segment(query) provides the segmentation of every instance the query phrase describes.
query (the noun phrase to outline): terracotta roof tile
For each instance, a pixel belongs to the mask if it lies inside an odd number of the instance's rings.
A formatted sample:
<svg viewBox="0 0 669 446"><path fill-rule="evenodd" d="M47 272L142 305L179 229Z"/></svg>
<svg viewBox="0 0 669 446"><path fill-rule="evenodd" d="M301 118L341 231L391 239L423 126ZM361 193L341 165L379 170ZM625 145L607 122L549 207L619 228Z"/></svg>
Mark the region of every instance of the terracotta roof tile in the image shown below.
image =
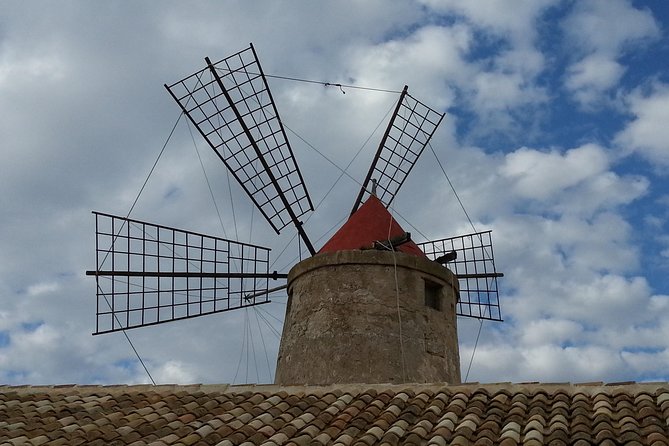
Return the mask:
<svg viewBox="0 0 669 446"><path fill-rule="evenodd" d="M618 444L669 445L669 383L606 385L599 383L579 385L557 384L501 384L482 385L346 385L323 387L233 386L164 386L0 387L0 441L9 444L69 444L205 445L352 445L399 444L446 445L450 444L507 445Z"/></svg>

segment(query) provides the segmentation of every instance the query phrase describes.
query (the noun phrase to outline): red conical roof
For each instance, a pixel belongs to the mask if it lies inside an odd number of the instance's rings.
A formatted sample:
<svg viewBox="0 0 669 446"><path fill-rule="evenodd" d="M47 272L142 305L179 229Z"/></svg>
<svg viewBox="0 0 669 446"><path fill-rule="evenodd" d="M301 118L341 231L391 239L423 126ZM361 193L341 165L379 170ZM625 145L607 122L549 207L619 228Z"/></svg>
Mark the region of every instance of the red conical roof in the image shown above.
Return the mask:
<svg viewBox="0 0 669 446"><path fill-rule="evenodd" d="M376 196L370 196L367 200L347 221L320 250L319 253L347 250L357 250L363 248L371 248L375 241L384 241L403 235L405 232L395 220ZM395 248L405 253L421 257L427 257L413 241L409 241Z"/></svg>

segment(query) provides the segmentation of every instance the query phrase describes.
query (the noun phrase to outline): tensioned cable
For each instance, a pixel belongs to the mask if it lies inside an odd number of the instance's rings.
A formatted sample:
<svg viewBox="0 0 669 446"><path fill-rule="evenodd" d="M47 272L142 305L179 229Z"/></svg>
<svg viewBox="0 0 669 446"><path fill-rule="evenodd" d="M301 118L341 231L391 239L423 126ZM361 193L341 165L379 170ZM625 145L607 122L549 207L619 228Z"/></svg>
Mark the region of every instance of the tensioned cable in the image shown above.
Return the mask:
<svg viewBox="0 0 669 446"><path fill-rule="evenodd" d="M178 117L162 147L158 155L139 191L132 204L126 216L126 220L129 218L146 186L149 180L164 152L184 112L181 112ZM148 376L154 387L156 383L136 348L123 327L121 330ZM98 284L98 289L105 300L111 311L112 307L107 296ZM100 265L104 265L108 257L111 253L111 247L109 248ZM112 247L123 229L125 221L112 241ZM117 315L114 316L121 327L121 325Z"/></svg>
<svg viewBox="0 0 669 446"><path fill-rule="evenodd" d="M346 176L362 187L363 187L363 183L355 178L344 169L307 141L300 135L293 130L286 126L286 128L294 134L301 140L310 148L339 170ZM412 229L416 230L419 234L427 239L424 234L413 225L405 218L400 214L399 214L395 208L391 207L392 210L412 227ZM366 189L367 193L371 193L371 191Z"/></svg>
<svg viewBox="0 0 669 446"><path fill-rule="evenodd" d="M183 111L177 119L160 151L158 156L155 161L146 178L131 207L126 216L126 220L130 216L148 182L150 177L154 171L168 144L183 114Z"/></svg>
<svg viewBox="0 0 669 446"><path fill-rule="evenodd" d="M127 333L125 329L121 330L132 349L148 376L154 386L156 385L156 383L139 353L132 342ZM96 285L98 289L111 309L111 305L103 291L99 285ZM116 313L113 313L117 323L121 326L121 323Z"/></svg>
<svg viewBox="0 0 669 446"><path fill-rule="evenodd" d="M314 212L308 215L305 220L305 224L309 221L325 200L334 189L338 183L345 174L349 176L352 180L353 176L346 174L349 168L362 151L385 120L389 113L393 110L394 102L367 138L361 145L353 157L344 169L340 167L332 161L328 160L339 169L341 173L333 183L325 194L314 207ZM299 234L295 233L278 254L270 265L271 268L281 257ZM320 154L320 152L309 142L295 131L282 122L283 125L307 145ZM344 216L315 241L317 243L346 219ZM289 264L292 264L299 256L290 260Z"/></svg>
<svg viewBox="0 0 669 446"><path fill-rule="evenodd" d="M395 90L361 86L356 85L331 82L306 79L287 76L265 74L263 75L268 78L272 78L291 81L321 85L325 87L339 87L340 91L345 94L344 88L368 91L372 91L386 93L400 94L402 91ZM233 70L221 67L214 67L219 71L225 73L229 73ZM261 74L245 71L248 74L258 76Z"/></svg>
<svg viewBox="0 0 669 446"><path fill-rule="evenodd" d="M244 336L242 339L242 346L240 351L240 355L236 369L236 371L232 382L235 383L237 378L242 361L244 352L244 348L246 343L247 338L246 337L246 319L247 315L245 312L244 331Z"/></svg>
<svg viewBox="0 0 669 446"><path fill-rule="evenodd" d="M352 175L347 175L347 171L362 151L385 120L388 115L394 108L394 101L390 107L367 138L361 145L347 165L343 169L338 166L332 161L328 160L340 170L340 174L314 208L314 212L306 217L305 224L309 221L325 200L334 189L338 183L345 174L353 179ZM274 265L298 235L297 232L287 243L285 247L280 251L270 267ZM287 126L284 122L284 126L301 140L309 147L319 153L315 147L295 131ZM322 239L328 233L339 225L346 217L345 217L336 224L315 241L316 243Z"/></svg>
<svg viewBox="0 0 669 446"><path fill-rule="evenodd" d="M347 170L379 127L385 120L385 118L393 108L393 103L390 108L358 151L354 157L345 168L342 168L299 134L283 122L281 122L284 126L287 129L310 148L339 170L341 174L325 195L316 206L314 210L318 208L328 195L334 188L341 178L345 175L362 187L362 183L350 175ZM397 94L401 94L401 91L343 84L334 83L297 78L284 76L270 75L265 74L266 77L323 85L324 86L335 86L356 89ZM425 239L428 239L423 233L410 222L400 214L399 214L395 208L391 208L396 214ZM275 259L272 265L278 260L298 234L295 234L288 242L286 247L280 251L279 255ZM225 73L231 71L227 69L217 67L217 69ZM306 218L305 222L308 222L313 213ZM252 74L260 75L257 73L247 73Z"/></svg>
<svg viewBox="0 0 669 446"><path fill-rule="evenodd" d="M268 327L272 333L277 339L281 339L281 334L270 322L263 314L263 312L273 318L278 320L275 316L259 307L252 307L259 312L258 313L258 314ZM280 323L283 324L283 322L279 320L279 324Z"/></svg>
<svg viewBox="0 0 669 446"><path fill-rule="evenodd" d="M260 324L258 315L258 311L254 311L256 322L260 336L264 351L270 379L271 382L273 382L272 370L270 365L269 358L266 345ZM253 307L254 309L255 310L255 307Z"/></svg>
<svg viewBox="0 0 669 446"><path fill-rule="evenodd" d="M464 213L469 222L470 225L474 231L474 232L478 232L469 215L462 201L456 191L441 162L436 153L434 149L430 143L428 143L429 147L445 177ZM469 362L464 382L467 382L471 369L478 344L482 330L483 324L483 319L479 319L479 326L475 342Z"/></svg>
<svg viewBox="0 0 669 446"><path fill-rule="evenodd" d="M256 354L255 347L255 343L253 337L253 332L251 322L249 317L249 331L248 329L252 352L250 352L254 363L254 366L256 374L256 382L260 381ZM247 371L248 369L249 362L248 359L248 354L247 356Z"/></svg>
<svg viewBox="0 0 669 446"><path fill-rule="evenodd" d="M385 89L370 87L359 86L348 84L335 83L329 82L297 78L285 76L275 75L268 75L264 75L267 77L279 79L286 80L322 85L326 87L330 87L332 86L339 87L341 91L345 94L344 88L355 89L369 91L374 91L378 92L400 94L402 91L395 90Z"/></svg>
<svg viewBox="0 0 669 446"><path fill-rule="evenodd" d="M194 137L191 126L189 121L187 120L187 124L188 128L195 150L207 184L210 194L213 203L225 238L227 238L227 234L223 223L221 214L214 195L205 167Z"/></svg>
<svg viewBox="0 0 669 446"><path fill-rule="evenodd" d="M225 170L226 174L226 178L231 210L233 219L233 223L235 232L235 240L240 240L239 237L235 207L232 192L232 188L230 178L230 171L226 168ZM221 114L217 112L217 118L219 130L222 126L221 121ZM212 100L217 110L219 110L217 98L213 98ZM227 145L223 144L223 157L226 158ZM236 262L234 262L230 265L234 267L236 266ZM213 80L213 73L210 77L210 80ZM239 249L242 249L238 247L238 254L241 256ZM201 85L201 82L198 83Z"/></svg>
<svg viewBox="0 0 669 446"><path fill-rule="evenodd" d="M344 169L326 157L311 144L295 131L289 127L279 119L279 122L306 144L338 168L341 172L329 189L314 208L314 211L319 208L345 174L352 179L354 178L346 172L359 155L394 107L394 102L383 117L360 147ZM268 77L319 84L326 86L330 86L334 85L342 88L341 84L333 84L328 82L324 82L279 76L271 75L264 75ZM349 88L400 94L400 91L388 90L373 88L348 85L343 85ZM298 234L295 233L271 264L270 267L274 265L296 238ZM306 217L305 224L315 214L313 213ZM301 258L301 246L298 250L298 258ZM229 70L218 68L220 71L229 72ZM228 184L229 182L229 173L228 175ZM323 234L319 240L323 238Z"/></svg>
<svg viewBox="0 0 669 446"><path fill-rule="evenodd" d="M456 198L468 221L474 232L478 232L471 219L463 203L455 189L443 166L434 149L429 141L428 143L429 147L435 158L441 170L444 175Z"/></svg>
<svg viewBox="0 0 669 446"><path fill-rule="evenodd" d="M306 145L317 153L336 168L342 172L342 176L344 175L346 176L360 186L363 187L363 183L355 178L345 170L310 143L300 135L290 128L284 124L285 127L299 139L305 143ZM394 208L392 206L391 208L396 214L400 217L423 237L427 239L427 237L404 217ZM368 194L372 191L367 190Z"/></svg>

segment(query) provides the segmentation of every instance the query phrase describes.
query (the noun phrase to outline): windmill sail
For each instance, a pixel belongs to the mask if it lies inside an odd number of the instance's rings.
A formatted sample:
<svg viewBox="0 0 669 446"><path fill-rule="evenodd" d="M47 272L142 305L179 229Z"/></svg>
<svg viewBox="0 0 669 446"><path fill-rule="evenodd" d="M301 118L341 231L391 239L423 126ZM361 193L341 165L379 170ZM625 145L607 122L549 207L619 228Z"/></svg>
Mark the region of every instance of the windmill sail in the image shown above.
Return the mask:
<svg viewBox="0 0 669 446"><path fill-rule="evenodd" d="M444 116L412 97L408 92L409 87L405 86L398 101L396 108L387 128L351 212L352 215L365 200L365 193L370 190L370 183L373 179L376 184L376 195L388 208L440 123Z"/></svg>
<svg viewBox="0 0 669 446"><path fill-rule="evenodd" d="M96 330L94 334L99 334L151 325L268 303L268 279L286 278L285 274L269 273L269 248L242 243L117 216L94 212L96 223L96 270L86 272L96 277L97 289Z"/></svg>
<svg viewBox="0 0 669 446"><path fill-rule="evenodd" d="M299 218L314 208L296 162L265 77L252 44L246 49L213 64L207 57L207 67L173 84L165 86L200 133L224 163L266 219L277 233L289 224L293 223L312 255L316 252L301 225Z"/></svg>
<svg viewBox="0 0 669 446"><path fill-rule="evenodd" d="M491 231L486 231L420 243L417 244L425 254L434 259L440 259L443 263L447 262L448 268L453 271L459 280L460 294L456 310L457 315L475 318L502 321L500 309L497 279L504 275L496 271L493 253Z"/></svg>

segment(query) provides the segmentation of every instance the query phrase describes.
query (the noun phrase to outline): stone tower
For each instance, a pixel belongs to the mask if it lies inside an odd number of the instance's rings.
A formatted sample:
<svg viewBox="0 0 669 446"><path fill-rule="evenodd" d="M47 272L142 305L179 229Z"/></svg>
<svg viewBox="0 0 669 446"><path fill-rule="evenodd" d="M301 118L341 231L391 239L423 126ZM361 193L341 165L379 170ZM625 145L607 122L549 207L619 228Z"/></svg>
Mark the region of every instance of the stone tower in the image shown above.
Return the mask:
<svg viewBox="0 0 669 446"><path fill-rule="evenodd" d="M280 385L301 384L434 382L461 383L455 307L458 294L458 279L445 267L428 259L411 240L398 246L393 250L373 249L374 241L387 242L403 235L404 231L375 196L371 196L316 255L295 265L288 274L288 303L278 359L275 383Z"/></svg>

